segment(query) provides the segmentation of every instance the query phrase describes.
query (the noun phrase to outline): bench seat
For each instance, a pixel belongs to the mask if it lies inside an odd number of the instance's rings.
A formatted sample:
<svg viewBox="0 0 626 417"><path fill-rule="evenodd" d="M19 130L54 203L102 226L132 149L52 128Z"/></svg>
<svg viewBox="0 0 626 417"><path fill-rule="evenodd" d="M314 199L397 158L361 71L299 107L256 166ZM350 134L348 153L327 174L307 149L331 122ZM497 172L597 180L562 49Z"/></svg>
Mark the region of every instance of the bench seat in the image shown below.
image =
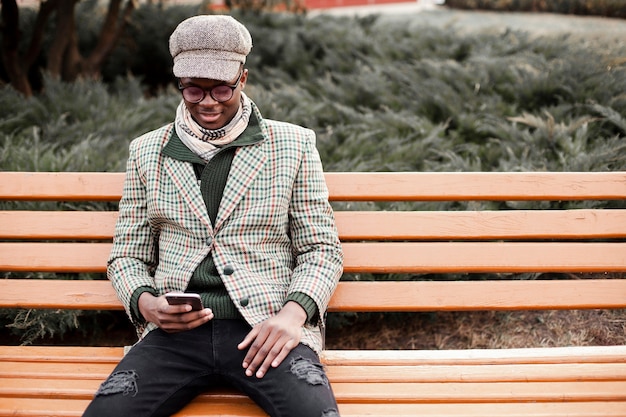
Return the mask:
<svg viewBox="0 0 626 417"><path fill-rule="evenodd" d="M343 416L377 415L381 416L454 415L475 416L518 415L584 416L593 415L622 415L626 410L626 346L489 350L407 351L325 351L322 359L327 367ZM123 348L30 346L26 347L6 346L0 348L0 415L48 415L71 416L80 414L101 382L111 371L123 354ZM214 415L249 416L265 416L248 398L232 391L224 390L199 397L178 416L203 416L203 408L209 405ZM593 411L599 402L608 404L604 414ZM45 414L53 409L55 414Z"/></svg>

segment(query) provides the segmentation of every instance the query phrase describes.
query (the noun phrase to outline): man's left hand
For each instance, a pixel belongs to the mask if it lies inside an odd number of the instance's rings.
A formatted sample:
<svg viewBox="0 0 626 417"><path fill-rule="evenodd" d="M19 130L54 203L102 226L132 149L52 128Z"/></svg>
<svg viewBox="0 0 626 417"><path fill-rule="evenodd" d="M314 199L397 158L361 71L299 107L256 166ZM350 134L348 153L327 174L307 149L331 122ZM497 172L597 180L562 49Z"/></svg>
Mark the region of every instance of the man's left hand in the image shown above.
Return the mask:
<svg viewBox="0 0 626 417"><path fill-rule="evenodd" d="M300 342L302 334L302 327L307 318L306 312L297 302L289 301L278 314L255 326L238 346L239 351L249 348L242 365L248 377L256 374L256 378L262 378L270 367L278 367L287 356Z"/></svg>

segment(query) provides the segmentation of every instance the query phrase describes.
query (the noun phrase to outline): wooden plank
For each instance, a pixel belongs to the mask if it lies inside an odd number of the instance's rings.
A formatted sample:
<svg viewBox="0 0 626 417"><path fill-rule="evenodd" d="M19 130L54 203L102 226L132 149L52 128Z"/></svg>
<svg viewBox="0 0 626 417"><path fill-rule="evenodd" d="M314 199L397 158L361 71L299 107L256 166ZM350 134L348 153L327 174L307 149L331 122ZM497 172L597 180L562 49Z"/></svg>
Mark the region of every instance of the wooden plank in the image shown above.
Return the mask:
<svg viewBox="0 0 626 417"><path fill-rule="evenodd" d="M602 381L576 382L521 382L473 383L469 382L443 383L388 383L384 384L368 383L333 383L333 389L340 403L423 403L489 403L514 402L601 401L626 401L626 382L622 381L613 382L609 381Z"/></svg>
<svg viewBox="0 0 626 417"><path fill-rule="evenodd" d="M626 308L626 279L592 279L586 280L523 280L479 281L352 281L340 282L329 304L329 312L397 311L469 311L494 310L573 309ZM54 309L58 308L75 309L122 310L121 305L110 283L105 280L62 280L6 279L0 281L0 308L41 308Z"/></svg>
<svg viewBox="0 0 626 417"><path fill-rule="evenodd" d="M626 279L595 279L590 280L513 280L491 281L414 281L340 282L329 304L329 312L418 311L469 311L492 310L626 308ZM122 310L121 306L109 281L14 279L0 280L0 292L4 295L0 300L0 308L48 308Z"/></svg>
<svg viewBox="0 0 626 417"><path fill-rule="evenodd" d="M626 402L618 401L563 402L492 403L416 404L387 404L383 403L361 404L339 403L339 411L343 417L371 416L386 417L413 417L417 416L438 417L451 416L474 417L527 417L531 416L556 417L619 417L626 415ZM0 416L28 416L61 417L80 416L88 404L88 400L42 399L17 399L7 398L0 402ZM210 414L207 414L207 403L204 397L199 397L174 416L179 417L198 417L211 415L218 416L266 417L267 415L251 402L245 401L235 404L230 403L210 402Z"/></svg>
<svg viewBox="0 0 626 417"><path fill-rule="evenodd" d="M454 211L376 212L336 211L335 216L341 240L437 240L460 239L580 239L619 238L626 237L626 210L582 210L545 210L493 211Z"/></svg>
<svg viewBox="0 0 626 417"><path fill-rule="evenodd" d="M78 239L101 240L111 240L114 234L115 223L119 214L117 211L104 212L92 211L0 211L0 239L30 239L34 240L53 239L62 239L71 240Z"/></svg>
<svg viewBox="0 0 626 417"><path fill-rule="evenodd" d="M79 417L88 406L89 400L48 399L16 398L3 398L0 402L0 417L20 416L41 417ZM226 402L227 403L211 402L210 409L211 414L215 416L267 417L267 415L257 406L248 399L236 403ZM175 415L207 416L207 404L196 400L195 404L184 413Z"/></svg>
<svg viewBox="0 0 626 417"><path fill-rule="evenodd" d="M626 346L569 346L561 347L519 348L495 349L459 349L437 350L325 350L321 355L322 361L328 365L350 365L354 366L367 365L453 365L476 364L534 364L593 363L626 363ZM51 347L45 347L40 352L39 347L29 347L33 352L24 351L24 349L16 348L15 356L27 358L32 356L49 357L55 357L57 351L47 350ZM14 357L8 352L4 352L0 349L0 361L4 357L3 352L9 358ZM66 353L63 347L57 354L63 357Z"/></svg>
<svg viewBox="0 0 626 417"><path fill-rule="evenodd" d="M102 382L100 379L89 380L68 378L64 375L59 375L55 378L35 378L37 379L0 378L0 398L34 398L79 399L87 400L91 399Z"/></svg>
<svg viewBox="0 0 626 417"><path fill-rule="evenodd" d="M40 362L36 363L30 362L16 362L4 361L0 363L0 378L35 379L43 378L48 379L60 378L61 377L82 380L95 380L101 382L105 380L115 367L116 363L101 363L79 362L80 366L75 363L65 362L61 363L55 362Z"/></svg>
<svg viewBox="0 0 626 417"><path fill-rule="evenodd" d="M424 403L443 402L447 403L464 402L521 402L534 401L538 402L559 401L626 401L626 381L576 381L574 382L522 382L474 383L470 382L438 383L417 382L413 383L387 383L383 384L371 383L333 382L333 390L339 403ZM102 381L96 380L84 380L68 379L61 375L57 378L45 379L41 378L33 379L0 378L0 398L46 398L69 399L91 399ZM202 401L238 402L248 398L237 391L220 389L202 394Z"/></svg>
<svg viewBox="0 0 626 417"><path fill-rule="evenodd" d="M564 272L580 273L585 272L620 272L626 270L626 245L622 242L611 243L579 242L399 242L362 243L348 242L343 244L344 256L344 273L481 273Z"/></svg>
<svg viewBox="0 0 626 417"><path fill-rule="evenodd" d="M27 272L52 272L69 273L73 272L80 273L102 273L106 271L106 265L111 249L111 243L47 243L39 242L25 243L21 242L17 243L3 242L0 245L0 271Z"/></svg>
<svg viewBox="0 0 626 417"><path fill-rule="evenodd" d="M0 299L0 308L30 308L63 309L110 310L124 310L110 282L106 280L50 280L28 279L6 279L0 281L0 292L5 292Z"/></svg>
<svg viewBox="0 0 626 417"><path fill-rule="evenodd" d="M598 381L623 381L626 374L626 364L584 364L528 364L494 365L482 364L457 366L453 365L381 366L344 366L338 365L326 367L329 380L337 382L361 382L378 383L421 382L533 382Z"/></svg>
<svg viewBox="0 0 626 417"><path fill-rule="evenodd" d="M626 346L569 346L561 347L494 349L423 350L324 350L321 355L323 363L329 365L350 365L354 366L369 365L448 365L479 364L509 364L594 363L626 363ZM34 346L0 346L0 362L18 362L101 363L116 364L123 356L123 347L65 346Z"/></svg>
<svg viewBox="0 0 626 417"><path fill-rule="evenodd" d="M369 200L390 201L404 200L408 201L479 200L567 200L590 199L626 199L626 172L432 172L362 173L325 173L331 199L335 201L365 201ZM57 173L43 172L0 172L0 200L87 200L114 201L120 198L125 173L61 172Z"/></svg>
<svg viewBox="0 0 626 417"><path fill-rule="evenodd" d="M397 212L381 211L369 212L339 211L335 214L341 240L428 240L467 239L589 239L626 237L626 209L596 210L568 210L472 211L437 211ZM0 239L112 239L118 212L66 211L0 211Z"/></svg>
<svg viewBox="0 0 626 417"><path fill-rule="evenodd" d="M0 200L49 201L116 201L120 200L125 173L93 172L0 172Z"/></svg>
<svg viewBox="0 0 626 417"><path fill-rule="evenodd" d="M21 361L38 362L69 362L71 363L84 362L88 359L89 362L112 363L116 363L123 357L123 347L117 347L77 346L36 346L32 345L26 346L6 346L0 345L0 362L5 362L10 361L17 362Z"/></svg>
<svg viewBox="0 0 626 417"><path fill-rule="evenodd" d="M331 381L340 382L384 383L449 382L524 382L607 381L626 381L626 363L575 363L553 364L534 364L494 364L442 365L337 365L327 366L327 373ZM35 379L43 378L51 379L63 377L69 379L104 380L114 368L115 363L95 363L83 362L77 367L76 363L62 362L13 362L8 361L0 363L0 378Z"/></svg>
<svg viewBox="0 0 626 417"><path fill-rule="evenodd" d="M335 291L328 311L456 311L562 309L608 308L626 308L626 280L616 279L608 280L573 280L569 281L535 280L470 281L374 282L342 282Z"/></svg>
<svg viewBox="0 0 626 417"><path fill-rule="evenodd" d="M477 273L481 272L508 273L533 272L570 272L574 273L597 272L626 272L626 242L499 242L343 242L345 273ZM112 246L108 243L78 243L0 242L0 271L29 272L103 272Z"/></svg>
<svg viewBox="0 0 626 417"><path fill-rule="evenodd" d="M442 201L487 200L501 201L512 200L555 200L626 199L626 172L455 172L444 172L440 173L428 172L398 173L328 173L326 177L331 199L335 201Z"/></svg>
<svg viewBox="0 0 626 417"><path fill-rule="evenodd" d="M371 416L386 417L384 416L403 417L500 417L504 416L511 417L614 417L626 415L626 402L572 402L530 403L499 403L491 404L487 403L477 404L460 403L454 404L339 404L339 410L342 417ZM186 410L176 417L190 416L194 414L185 414ZM189 413L195 412L195 408L189 407Z"/></svg>

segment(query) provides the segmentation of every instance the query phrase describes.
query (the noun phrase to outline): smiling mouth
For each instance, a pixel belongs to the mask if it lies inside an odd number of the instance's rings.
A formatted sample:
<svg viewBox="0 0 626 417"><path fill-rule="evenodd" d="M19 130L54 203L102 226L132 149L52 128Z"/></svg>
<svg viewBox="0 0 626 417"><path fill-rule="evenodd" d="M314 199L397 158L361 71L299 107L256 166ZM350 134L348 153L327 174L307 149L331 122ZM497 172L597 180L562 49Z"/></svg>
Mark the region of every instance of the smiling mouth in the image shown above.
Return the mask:
<svg viewBox="0 0 626 417"><path fill-rule="evenodd" d="M202 118L213 120L219 118L221 114L222 113L218 113L212 112L210 113L202 113L200 114Z"/></svg>

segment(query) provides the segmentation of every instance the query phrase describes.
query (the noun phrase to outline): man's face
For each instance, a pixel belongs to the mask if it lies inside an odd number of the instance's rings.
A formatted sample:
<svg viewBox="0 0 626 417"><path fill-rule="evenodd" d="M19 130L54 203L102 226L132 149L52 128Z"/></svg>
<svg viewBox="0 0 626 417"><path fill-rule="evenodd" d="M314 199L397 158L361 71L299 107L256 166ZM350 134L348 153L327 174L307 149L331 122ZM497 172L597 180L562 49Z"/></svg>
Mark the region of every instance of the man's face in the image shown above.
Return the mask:
<svg viewBox="0 0 626 417"><path fill-rule="evenodd" d="M215 130L223 127L231 121L239 109L241 97L241 92L245 86L248 72L245 68L230 82L226 82L202 78L180 78L180 87L199 87L204 90L204 98L200 101L195 103L188 101L183 94L185 104L194 120L203 127L210 130ZM220 103L211 97L210 90L216 86L225 85L232 86L236 84L238 85L233 90L232 97L228 100ZM237 84L237 78L240 82Z"/></svg>

